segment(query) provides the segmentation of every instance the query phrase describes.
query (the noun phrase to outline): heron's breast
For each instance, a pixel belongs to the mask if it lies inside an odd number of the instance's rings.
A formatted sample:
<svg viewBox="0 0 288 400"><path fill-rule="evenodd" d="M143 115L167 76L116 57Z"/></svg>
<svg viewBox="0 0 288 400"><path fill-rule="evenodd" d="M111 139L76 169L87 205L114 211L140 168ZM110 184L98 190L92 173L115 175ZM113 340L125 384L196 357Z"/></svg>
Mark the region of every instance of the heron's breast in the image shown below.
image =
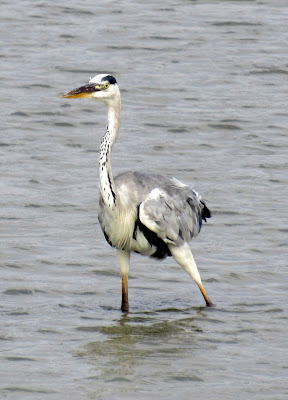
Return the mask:
<svg viewBox="0 0 288 400"><path fill-rule="evenodd" d="M125 209L121 208L117 209L117 208L111 213L111 209L107 210L104 204L100 202L100 208L99 219L101 227L108 242L113 246L120 249L130 249L133 241L133 234L135 222L137 215L137 209L132 207Z"/></svg>

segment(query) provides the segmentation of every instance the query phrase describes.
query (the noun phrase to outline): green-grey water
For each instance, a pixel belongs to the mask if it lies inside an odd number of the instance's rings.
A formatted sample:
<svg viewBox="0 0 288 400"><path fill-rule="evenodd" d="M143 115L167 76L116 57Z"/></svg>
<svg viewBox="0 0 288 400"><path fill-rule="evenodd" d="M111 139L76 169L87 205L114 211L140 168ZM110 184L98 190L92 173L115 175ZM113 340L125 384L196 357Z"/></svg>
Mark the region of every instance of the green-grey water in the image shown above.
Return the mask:
<svg viewBox="0 0 288 400"><path fill-rule="evenodd" d="M287 398L287 156L287 85L288 7L285 1L260 0L242 1L166 1L162 3L131 1L31 2L1 2L1 60L0 95L2 128L0 141L1 185L0 376L0 398L17 400L148 399L220 399L283 400ZM90 77L103 72L115 75L121 90L123 107L122 126L112 159L114 174L131 169L164 172L192 185L204 199L214 215L191 245L206 289L215 307L205 308L199 289L171 258L160 262L136 255L132 257L129 290L131 312L125 316L120 312L121 282L115 251L105 242L97 220L98 200L98 147L106 125L106 109L93 101L67 101L60 94L87 82Z"/></svg>

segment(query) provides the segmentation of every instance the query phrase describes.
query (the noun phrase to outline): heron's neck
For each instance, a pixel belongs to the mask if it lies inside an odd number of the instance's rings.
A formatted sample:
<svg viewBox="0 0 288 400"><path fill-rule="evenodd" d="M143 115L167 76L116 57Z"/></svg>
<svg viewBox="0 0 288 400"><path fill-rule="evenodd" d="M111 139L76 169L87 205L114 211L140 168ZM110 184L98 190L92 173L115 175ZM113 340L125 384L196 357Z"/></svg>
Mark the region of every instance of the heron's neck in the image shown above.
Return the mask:
<svg viewBox="0 0 288 400"><path fill-rule="evenodd" d="M109 209L114 210L117 195L113 177L112 173L110 157L113 146L117 138L120 126L121 114L121 101L120 97L114 98L113 102L107 104L108 114L108 123L106 132L101 141L100 148L99 168L100 176L100 192L104 203Z"/></svg>

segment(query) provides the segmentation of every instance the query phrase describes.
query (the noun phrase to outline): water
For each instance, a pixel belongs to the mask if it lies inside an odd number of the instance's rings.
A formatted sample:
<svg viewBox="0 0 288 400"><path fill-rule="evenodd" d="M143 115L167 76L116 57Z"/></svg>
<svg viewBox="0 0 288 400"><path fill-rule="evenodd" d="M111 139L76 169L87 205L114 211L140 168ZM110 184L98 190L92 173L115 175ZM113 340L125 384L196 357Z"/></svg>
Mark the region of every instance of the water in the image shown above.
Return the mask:
<svg viewBox="0 0 288 400"><path fill-rule="evenodd" d="M287 80L288 10L286 1L167 1L163 3L130 1L34 2L1 2L2 71L0 79L2 132L0 143L1 159L1 329L0 398L7 399L172 399L287 399L287 393L287 236ZM129 169L164 171L194 186L202 195L213 212L213 217L191 245L207 291L215 307L207 310L196 284L170 259L160 262L133 255L130 282L130 314L124 317L120 311L120 278L115 252L105 243L97 220L98 186L98 145L106 123L105 109L101 105L86 101L67 101L60 94L83 84L99 72L108 72L117 76L123 99L123 120L121 133L113 154L113 171L117 173Z"/></svg>

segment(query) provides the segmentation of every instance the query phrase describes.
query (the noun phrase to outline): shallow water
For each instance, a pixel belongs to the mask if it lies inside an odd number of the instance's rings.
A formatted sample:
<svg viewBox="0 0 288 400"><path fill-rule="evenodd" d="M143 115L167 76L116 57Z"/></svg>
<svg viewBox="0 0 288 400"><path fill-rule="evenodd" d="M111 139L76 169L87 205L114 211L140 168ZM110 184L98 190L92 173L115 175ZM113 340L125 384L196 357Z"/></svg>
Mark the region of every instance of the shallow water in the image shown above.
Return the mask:
<svg viewBox="0 0 288 400"><path fill-rule="evenodd" d="M285 1L167 1L158 5L154 2L76 1L66 2L1 2L2 49L1 56L2 69L0 90L2 133L0 142L1 162L1 270L0 297L1 327L0 398L11 399L177 399L272 399L287 399L287 247L287 81L288 9ZM116 76L122 92L123 112L122 130L113 154L113 171L117 173L130 169L163 171L195 187L206 201L214 216L191 244L205 287L215 307L206 309L197 286L170 258L160 263L137 255L133 256L129 284L131 313L125 317L120 311L120 278L115 252L104 241L97 219L98 199L98 147L106 122L105 108L93 102L61 99L61 93L87 82L90 76L106 71Z"/></svg>

